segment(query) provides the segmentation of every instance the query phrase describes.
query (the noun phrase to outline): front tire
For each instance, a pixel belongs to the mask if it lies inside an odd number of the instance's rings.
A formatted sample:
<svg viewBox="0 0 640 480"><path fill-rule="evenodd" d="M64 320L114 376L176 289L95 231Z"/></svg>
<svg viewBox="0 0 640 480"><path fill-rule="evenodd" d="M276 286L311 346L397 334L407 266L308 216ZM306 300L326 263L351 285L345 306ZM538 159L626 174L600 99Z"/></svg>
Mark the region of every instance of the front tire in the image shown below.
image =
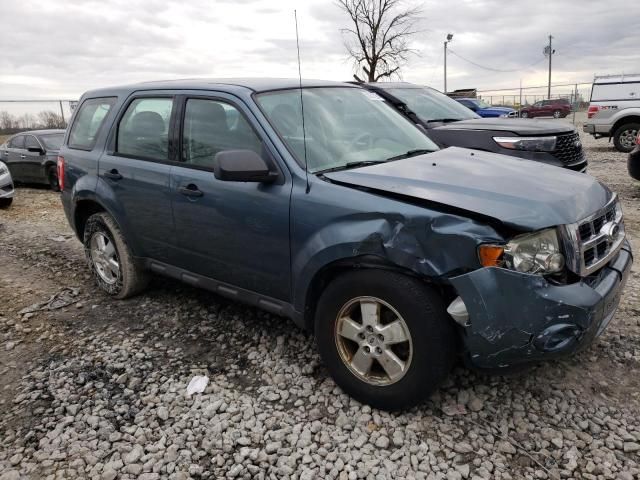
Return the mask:
<svg viewBox="0 0 640 480"><path fill-rule="evenodd" d="M553 118L560 119L562 115L562 112L558 110L557 110L553 112Z"/></svg>
<svg viewBox="0 0 640 480"><path fill-rule="evenodd" d="M394 272L380 270L351 271L333 280L321 295L315 315L315 333L319 352L334 380L345 392L360 401L385 410L397 410L411 407L424 401L448 375L456 358L455 330L438 294L417 279Z"/></svg>
<svg viewBox="0 0 640 480"><path fill-rule="evenodd" d="M84 232L84 243L86 257L93 275L99 287L108 294L116 298L123 299L133 296L142 291L148 283L148 274L136 261L123 235L115 221L108 213L102 212L93 215L87 220Z"/></svg>
<svg viewBox="0 0 640 480"><path fill-rule="evenodd" d="M9 197L11 198L1 198L0 201L0 209L4 209L10 207L13 201L13 198Z"/></svg>
<svg viewBox="0 0 640 480"><path fill-rule="evenodd" d="M523 118L529 118L529 113L527 112L521 112L520 117Z"/></svg>
<svg viewBox="0 0 640 480"><path fill-rule="evenodd" d="M630 153L635 147L635 143L640 127L640 123L628 123L620 126L615 132L613 138L615 147L619 152Z"/></svg>

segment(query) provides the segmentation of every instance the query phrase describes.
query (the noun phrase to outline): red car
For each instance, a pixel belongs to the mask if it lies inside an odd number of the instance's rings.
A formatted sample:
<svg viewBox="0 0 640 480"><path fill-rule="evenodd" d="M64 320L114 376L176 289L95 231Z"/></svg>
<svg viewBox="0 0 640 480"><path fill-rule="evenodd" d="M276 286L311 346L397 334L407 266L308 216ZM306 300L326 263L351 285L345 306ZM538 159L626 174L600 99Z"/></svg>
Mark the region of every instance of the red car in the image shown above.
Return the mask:
<svg viewBox="0 0 640 480"><path fill-rule="evenodd" d="M523 107L520 114L521 118L527 118L547 116L551 116L555 118L565 118L571 111L571 103L566 99L552 99L550 100L545 100L539 101L530 106Z"/></svg>

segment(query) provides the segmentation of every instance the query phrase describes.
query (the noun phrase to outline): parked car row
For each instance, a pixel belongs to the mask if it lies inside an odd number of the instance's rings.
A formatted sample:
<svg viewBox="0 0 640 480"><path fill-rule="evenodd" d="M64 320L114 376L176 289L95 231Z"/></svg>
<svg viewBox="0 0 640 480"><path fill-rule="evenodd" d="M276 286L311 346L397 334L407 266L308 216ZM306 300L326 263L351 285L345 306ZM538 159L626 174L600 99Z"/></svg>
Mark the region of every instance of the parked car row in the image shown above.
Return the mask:
<svg viewBox="0 0 640 480"><path fill-rule="evenodd" d="M51 130L37 130L20 133L9 138L4 144L0 145L0 158L9 168L15 182L46 184L58 191L57 169L56 165L58 153L64 137L64 130Z"/></svg>
<svg viewBox="0 0 640 480"><path fill-rule="evenodd" d="M510 126L497 119L482 120L437 92L404 84L381 86L312 81L261 79L160 81L85 92L75 111L58 156L58 178L66 217L84 246L91 271L100 288L116 298L125 298L144 290L150 272L166 275L284 316L314 333L322 359L340 388L359 400L384 409L402 409L422 401L444 380L457 358L478 369L499 369L574 353L600 335L614 316L633 261L617 194L581 171L587 165L573 127L518 119ZM565 151L574 157L564 162Z"/></svg>

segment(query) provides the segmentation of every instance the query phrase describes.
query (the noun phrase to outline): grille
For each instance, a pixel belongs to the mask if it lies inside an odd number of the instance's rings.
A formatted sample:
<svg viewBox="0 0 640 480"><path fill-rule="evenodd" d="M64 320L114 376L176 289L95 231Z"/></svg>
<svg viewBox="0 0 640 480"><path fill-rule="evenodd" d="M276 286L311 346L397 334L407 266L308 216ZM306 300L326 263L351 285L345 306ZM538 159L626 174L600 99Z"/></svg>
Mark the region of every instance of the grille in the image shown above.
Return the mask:
<svg viewBox="0 0 640 480"><path fill-rule="evenodd" d="M617 208L618 202L615 197L605 208L574 226L575 230L575 247L576 257L573 263L573 270L581 275L587 275L601 267L617 252L625 237L621 211Z"/></svg>
<svg viewBox="0 0 640 480"><path fill-rule="evenodd" d="M584 153L578 133L573 133L569 134L557 135L556 149L551 153L564 164L572 164L584 161Z"/></svg>

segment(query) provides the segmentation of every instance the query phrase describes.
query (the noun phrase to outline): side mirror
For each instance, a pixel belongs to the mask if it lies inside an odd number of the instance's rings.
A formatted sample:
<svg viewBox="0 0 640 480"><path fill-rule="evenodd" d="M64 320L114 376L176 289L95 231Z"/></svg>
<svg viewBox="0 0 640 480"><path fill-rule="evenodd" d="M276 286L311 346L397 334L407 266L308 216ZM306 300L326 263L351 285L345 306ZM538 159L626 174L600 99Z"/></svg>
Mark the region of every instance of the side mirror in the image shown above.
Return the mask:
<svg viewBox="0 0 640 480"><path fill-rule="evenodd" d="M214 158L214 174L217 179L225 181L250 182L272 182L278 177L277 173L271 171L267 163L262 157L252 150L228 150L217 153Z"/></svg>
<svg viewBox="0 0 640 480"><path fill-rule="evenodd" d="M38 153L42 155L46 152L41 148L39 147L28 147L27 150L29 152Z"/></svg>

